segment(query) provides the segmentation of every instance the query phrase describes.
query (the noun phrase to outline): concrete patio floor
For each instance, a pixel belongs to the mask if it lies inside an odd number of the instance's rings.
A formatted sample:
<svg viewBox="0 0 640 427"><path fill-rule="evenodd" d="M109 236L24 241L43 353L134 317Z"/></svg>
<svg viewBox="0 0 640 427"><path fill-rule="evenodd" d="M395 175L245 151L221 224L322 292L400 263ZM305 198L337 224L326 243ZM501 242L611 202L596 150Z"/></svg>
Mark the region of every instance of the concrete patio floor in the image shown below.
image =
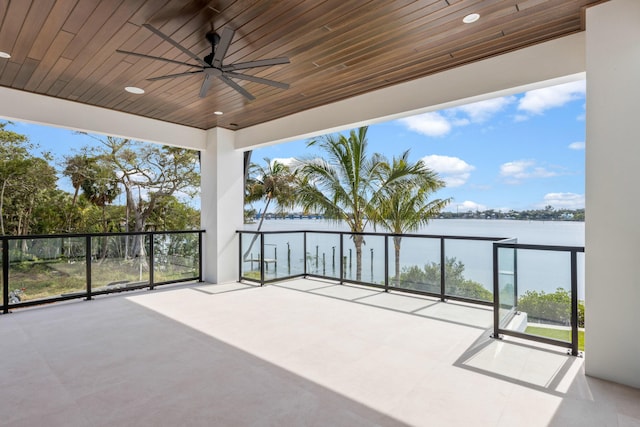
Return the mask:
<svg viewBox="0 0 640 427"><path fill-rule="evenodd" d="M90 302L73 302L21 310L0 317L0 426L474 426L640 426L640 391L584 376L582 358L569 357L563 349L488 338L493 315L490 309L430 299L320 281L299 279L261 287L238 283L214 285L197 284L103 297Z"/></svg>

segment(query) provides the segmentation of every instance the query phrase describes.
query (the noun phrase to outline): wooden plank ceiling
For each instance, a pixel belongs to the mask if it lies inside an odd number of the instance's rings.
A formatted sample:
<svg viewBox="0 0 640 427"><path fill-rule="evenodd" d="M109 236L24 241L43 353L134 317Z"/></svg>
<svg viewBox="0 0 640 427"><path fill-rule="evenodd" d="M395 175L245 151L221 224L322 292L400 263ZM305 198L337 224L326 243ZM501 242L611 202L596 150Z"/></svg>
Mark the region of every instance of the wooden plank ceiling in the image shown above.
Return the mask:
<svg viewBox="0 0 640 427"><path fill-rule="evenodd" d="M231 129L239 129L427 75L579 31L584 30L584 8L601 0L278 0L0 0L0 50L11 54L11 59L0 59L0 85L203 129L219 126ZM193 59L144 27L147 22L202 58L212 50L204 35L213 28L221 35L223 27L232 27L236 32L223 64L286 56L292 63L248 70L240 72L291 84L287 90L241 80L235 80L257 98L251 102L216 78L205 98L198 97L204 74L154 81L146 78L194 70L185 66L116 53L119 49L191 63ZM480 21L463 25L462 18L471 13L480 13ZM147 91L142 96L123 91L125 86L137 86Z"/></svg>

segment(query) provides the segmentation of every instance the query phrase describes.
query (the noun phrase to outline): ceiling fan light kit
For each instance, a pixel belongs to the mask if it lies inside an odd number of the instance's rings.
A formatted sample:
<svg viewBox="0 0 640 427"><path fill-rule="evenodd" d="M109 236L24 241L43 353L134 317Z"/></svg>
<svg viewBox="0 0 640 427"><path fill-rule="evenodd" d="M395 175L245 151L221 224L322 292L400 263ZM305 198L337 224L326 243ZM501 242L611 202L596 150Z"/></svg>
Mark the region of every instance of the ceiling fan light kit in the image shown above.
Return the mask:
<svg viewBox="0 0 640 427"><path fill-rule="evenodd" d="M237 73L235 71L290 63L288 57L280 57L225 65L223 62L233 39L235 31L229 27L225 27L220 35L214 32L208 32L205 37L211 45L211 53L201 58L150 24L143 24L143 26L175 47L195 61L197 64L185 62L128 51L116 50L116 52L148 59L157 60L198 69L190 71L149 78L148 81L154 81L189 76L202 73L204 78L199 93L199 97L204 98L212 84L215 77L242 95L249 100L255 100L254 96L232 79L249 81L282 89L289 89L288 84L247 74Z"/></svg>

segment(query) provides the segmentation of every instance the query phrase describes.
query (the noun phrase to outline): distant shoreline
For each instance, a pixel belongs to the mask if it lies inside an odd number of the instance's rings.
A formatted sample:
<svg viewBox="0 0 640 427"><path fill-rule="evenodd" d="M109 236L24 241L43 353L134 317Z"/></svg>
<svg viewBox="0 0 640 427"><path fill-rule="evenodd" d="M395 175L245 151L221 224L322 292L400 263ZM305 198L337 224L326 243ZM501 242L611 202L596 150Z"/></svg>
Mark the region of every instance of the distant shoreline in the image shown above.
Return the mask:
<svg viewBox="0 0 640 427"><path fill-rule="evenodd" d="M547 219L519 218L506 217L498 218L461 217L443 217L433 218L433 220L472 220L495 221L516 221L539 222L560 222L583 223L585 219L559 219L555 218ZM265 217L265 221L278 220L278 221L287 220L304 220L333 221L320 215L296 215L284 217L269 214ZM245 224L255 224L260 221L260 217L253 217L250 222L245 222Z"/></svg>

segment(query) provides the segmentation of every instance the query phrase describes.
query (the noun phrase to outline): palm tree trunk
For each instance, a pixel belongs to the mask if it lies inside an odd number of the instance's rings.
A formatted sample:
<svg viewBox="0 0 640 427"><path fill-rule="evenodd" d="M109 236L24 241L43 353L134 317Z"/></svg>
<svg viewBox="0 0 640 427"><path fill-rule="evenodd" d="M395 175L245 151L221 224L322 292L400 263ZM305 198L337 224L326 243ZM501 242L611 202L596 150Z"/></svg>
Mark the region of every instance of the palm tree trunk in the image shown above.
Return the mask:
<svg viewBox="0 0 640 427"><path fill-rule="evenodd" d="M362 247L364 239L362 235L353 235L354 242L356 254L356 281L361 281L362 271Z"/></svg>
<svg viewBox="0 0 640 427"><path fill-rule="evenodd" d="M73 211L74 210L76 205L80 187L78 186L74 186L74 193L71 206L68 212L66 212L66 216L65 227L67 232L71 232L71 227Z"/></svg>
<svg viewBox="0 0 640 427"><path fill-rule="evenodd" d="M250 253L253 247L253 246L259 235L258 233L255 233L247 249L243 255L243 260L247 260ZM261 228L264 220L265 215L269 206L271 199L272 198L267 198L267 202L261 216L261 218L256 231L260 231Z"/></svg>
<svg viewBox="0 0 640 427"><path fill-rule="evenodd" d="M395 259L395 278L396 286L399 287L400 285L400 257L401 241L402 237L396 236L392 239L394 239Z"/></svg>

